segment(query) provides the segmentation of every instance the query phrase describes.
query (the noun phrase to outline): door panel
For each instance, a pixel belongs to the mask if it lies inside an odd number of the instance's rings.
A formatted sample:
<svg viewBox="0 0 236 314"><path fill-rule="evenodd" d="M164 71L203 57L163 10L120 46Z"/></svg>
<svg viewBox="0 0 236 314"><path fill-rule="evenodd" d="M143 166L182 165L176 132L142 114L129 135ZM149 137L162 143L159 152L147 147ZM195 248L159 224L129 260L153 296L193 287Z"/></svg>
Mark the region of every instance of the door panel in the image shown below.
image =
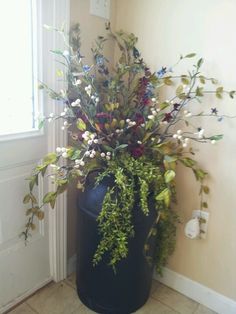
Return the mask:
<svg viewBox="0 0 236 314"><path fill-rule="evenodd" d="M32 234L27 245L25 245L24 239L18 236L24 229L27 218L24 213L28 206L22 203L25 194L28 193L28 182L24 179L29 176L33 168L37 163L48 151L48 137L47 130L41 131L33 130L35 131L22 134L23 138L10 136L10 139L0 136L0 313L6 310L18 300L21 296L25 296L49 281L51 277L50 272L49 243L48 220L48 210L45 211L45 219L39 223L35 220L36 230ZM42 44L46 35L43 31L44 15L48 14L47 10L48 4L43 0L32 0L38 7L37 17L41 19L38 22L38 42L40 50L38 54L44 56L43 63L38 62L40 69L37 73L43 73L38 79L48 82L49 71L42 71L43 64L47 64L48 48ZM35 196L40 200L47 191L47 182L40 181L39 188L34 191ZM45 97L40 103L41 108L44 107L44 114L47 114L48 101ZM0 107L4 109L4 104L0 100Z"/></svg>

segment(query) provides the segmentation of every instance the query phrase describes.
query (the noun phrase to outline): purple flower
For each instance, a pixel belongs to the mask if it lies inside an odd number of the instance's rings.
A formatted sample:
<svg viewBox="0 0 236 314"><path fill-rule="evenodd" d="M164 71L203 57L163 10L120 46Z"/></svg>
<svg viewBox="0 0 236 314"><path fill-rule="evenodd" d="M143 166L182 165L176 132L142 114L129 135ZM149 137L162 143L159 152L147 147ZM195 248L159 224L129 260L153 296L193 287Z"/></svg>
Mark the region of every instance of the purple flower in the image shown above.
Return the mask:
<svg viewBox="0 0 236 314"><path fill-rule="evenodd" d="M211 114L213 114L217 115L218 114L218 110L215 108L211 108Z"/></svg>
<svg viewBox="0 0 236 314"><path fill-rule="evenodd" d="M131 154L134 158L138 158L142 156L144 153L144 145L137 145L139 146L135 146L130 149Z"/></svg>

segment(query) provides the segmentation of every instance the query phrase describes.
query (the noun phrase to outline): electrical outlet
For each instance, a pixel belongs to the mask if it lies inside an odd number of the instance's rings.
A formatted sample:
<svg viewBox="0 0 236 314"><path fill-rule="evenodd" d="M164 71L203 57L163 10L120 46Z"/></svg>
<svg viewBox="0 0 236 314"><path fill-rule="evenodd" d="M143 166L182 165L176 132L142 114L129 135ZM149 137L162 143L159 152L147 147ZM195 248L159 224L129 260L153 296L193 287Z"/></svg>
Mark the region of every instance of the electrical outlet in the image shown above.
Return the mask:
<svg viewBox="0 0 236 314"><path fill-rule="evenodd" d="M192 218L196 218L197 217L199 218L200 228L200 238L205 239L206 239L206 236L208 227L209 215L210 215L209 212L198 210L194 210L192 214Z"/></svg>
<svg viewBox="0 0 236 314"><path fill-rule="evenodd" d="M98 16L105 19L109 20L110 18L110 1L112 0L90 0L90 14L93 15Z"/></svg>

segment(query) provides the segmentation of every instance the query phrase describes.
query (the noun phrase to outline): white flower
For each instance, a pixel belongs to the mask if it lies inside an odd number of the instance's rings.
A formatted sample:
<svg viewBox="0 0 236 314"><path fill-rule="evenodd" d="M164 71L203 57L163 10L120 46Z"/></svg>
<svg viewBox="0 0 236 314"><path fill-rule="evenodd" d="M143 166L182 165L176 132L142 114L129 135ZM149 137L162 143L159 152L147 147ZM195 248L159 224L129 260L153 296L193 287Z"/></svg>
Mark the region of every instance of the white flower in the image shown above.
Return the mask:
<svg viewBox="0 0 236 314"><path fill-rule="evenodd" d="M99 98L98 97L94 100L98 103L99 102Z"/></svg>
<svg viewBox="0 0 236 314"><path fill-rule="evenodd" d="M117 134L120 133L120 129L116 129L115 131Z"/></svg>
<svg viewBox="0 0 236 314"><path fill-rule="evenodd" d="M79 79L75 81L73 85L77 86L80 85L81 85L82 81Z"/></svg>
<svg viewBox="0 0 236 314"><path fill-rule="evenodd" d="M65 50L63 53L63 56L68 57L70 55L69 51Z"/></svg>
<svg viewBox="0 0 236 314"><path fill-rule="evenodd" d="M90 138L93 139L96 137L96 134L90 134Z"/></svg>
<svg viewBox="0 0 236 314"><path fill-rule="evenodd" d="M85 163L82 159L80 162L81 167L82 166L86 165L85 164Z"/></svg>
<svg viewBox="0 0 236 314"><path fill-rule="evenodd" d="M212 145L216 144L216 140L211 140L211 144L214 144Z"/></svg>
<svg viewBox="0 0 236 314"><path fill-rule="evenodd" d="M89 156L90 158L94 158L96 156L94 154L90 154Z"/></svg>
<svg viewBox="0 0 236 314"><path fill-rule="evenodd" d="M204 134L204 129L200 129L197 133L193 133L199 136L197 137L200 139L202 139Z"/></svg>
<svg viewBox="0 0 236 314"><path fill-rule="evenodd" d="M91 99L94 100L95 98L94 94L93 96L92 94Z"/></svg>
<svg viewBox="0 0 236 314"><path fill-rule="evenodd" d="M63 126L68 126L68 122L66 121L65 120L63 124L65 125Z"/></svg>
<svg viewBox="0 0 236 314"><path fill-rule="evenodd" d="M145 123L143 123L142 122L141 127L145 127Z"/></svg>
<svg viewBox="0 0 236 314"><path fill-rule="evenodd" d="M66 113L64 111L62 112L61 112L60 116L63 116L61 117L65 116Z"/></svg>
<svg viewBox="0 0 236 314"><path fill-rule="evenodd" d="M179 135L183 134L182 133L182 130L179 129L179 131L178 129L176 133Z"/></svg>
<svg viewBox="0 0 236 314"><path fill-rule="evenodd" d="M68 158L68 156L67 152L63 152L62 155L63 158Z"/></svg>
<svg viewBox="0 0 236 314"><path fill-rule="evenodd" d="M65 130L65 126L63 126L62 125L61 130Z"/></svg>
<svg viewBox="0 0 236 314"><path fill-rule="evenodd" d="M184 140L186 144L187 143L189 142L189 138L185 138Z"/></svg>
<svg viewBox="0 0 236 314"><path fill-rule="evenodd" d="M61 153L62 152L62 148L58 147L57 146L56 151L57 153Z"/></svg>
<svg viewBox="0 0 236 314"><path fill-rule="evenodd" d="M137 144L141 145L143 143L141 141L137 141Z"/></svg>
<svg viewBox="0 0 236 314"><path fill-rule="evenodd" d="M112 158L110 156L106 156L106 159L109 160Z"/></svg>
<svg viewBox="0 0 236 314"><path fill-rule="evenodd" d="M48 119L49 124L52 120L52 118L48 118Z"/></svg>
<svg viewBox="0 0 236 314"><path fill-rule="evenodd" d="M156 102L156 98L154 97L150 100L152 100L152 102Z"/></svg>
<svg viewBox="0 0 236 314"><path fill-rule="evenodd" d="M62 153L66 152L68 150L64 147L62 147L61 150Z"/></svg>
<svg viewBox="0 0 236 314"><path fill-rule="evenodd" d="M175 139L179 138L178 137L178 134L174 134L173 137Z"/></svg>
<svg viewBox="0 0 236 314"><path fill-rule="evenodd" d="M136 124L136 122L134 121L130 123L132 124L130 125L135 126Z"/></svg>
<svg viewBox="0 0 236 314"><path fill-rule="evenodd" d="M88 145L92 145L93 141L94 140L88 140Z"/></svg>
<svg viewBox="0 0 236 314"><path fill-rule="evenodd" d="M103 158L106 156L104 152L103 152L99 155Z"/></svg>
<svg viewBox="0 0 236 314"><path fill-rule="evenodd" d="M86 157L90 156L90 151L86 151L85 154L85 156L88 156Z"/></svg>
<svg viewBox="0 0 236 314"><path fill-rule="evenodd" d="M53 118L54 117L54 113L50 113L49 116L49 117Z"/></svg>
<svg viewBox="0 0 236 314"><path fill-rule="evenodd" d="M129 123L130 123L131 120L130 119L126 119L126 122Z"/></svg>
<svg viewBox="0 0 236 314"><path fill-rule="evenodd" d="M66 96L66 92L62 89L60 91L62 97L65 97Z"/></svg>
<svg viewBox="0 0 236 314"><path fill-rule="evenodd" d="M148 119L151 120L155 119L154 118L154 115L148 115Z"/></svg>
<svg viewBox="0 0 236 314"><path fill-rule="evenodd" d="M98 139L94 139L94 143L97 144L98 143Z"/></svg>
<svg viewBox="0 0 236 314"><path fill-rule="evenodd" d="M111 155L111 152L108 152L106 153L108 157L109 156Z"/></svg>
<svg viewBox="0 0 236 314"><path fill-rule="evenodd" d="M182 135L178 135L177 137L179 140L182 139Z"/></svg>
<svg viewBox="0 0 236 314"><path fill-rule="evenodd" d="M185 148L187 147L187 143L183 143L182 145L184 149Z"/></svg>

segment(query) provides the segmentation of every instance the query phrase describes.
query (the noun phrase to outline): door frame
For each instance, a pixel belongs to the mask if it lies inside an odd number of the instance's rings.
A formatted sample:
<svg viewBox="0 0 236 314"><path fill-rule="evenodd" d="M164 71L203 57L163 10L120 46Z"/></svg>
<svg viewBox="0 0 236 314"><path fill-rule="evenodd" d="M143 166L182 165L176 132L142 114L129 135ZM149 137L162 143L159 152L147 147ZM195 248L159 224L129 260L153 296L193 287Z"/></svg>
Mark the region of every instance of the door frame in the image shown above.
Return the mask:
<svg viewBox="0 0 236 314"><path fill-rule="evenodd" d="M57 198L55 209L49 209L49 244L50 268L50 272L52 277L55 282L61 281L67 277L67 193L65 192ZM64 22L66 31L69 31L70 23L70 0L50 0L51 11L53 24L54 27L60 27ZM55 151L57 147L65 147L67 144L67 139L66 132L62 132L60 123L53 123L49 125L48 140L48 151ZM49 75L51 77L52 87L55 91L59 88L59 84L55 77L56 69L55 61L52 65ZM49 49L53 49L64 48L63 44L56 34L56 32L52 32L52 45ZM58 113L58 107L55 102L52 105L52 112ZM53 187L49 181L49 188L53 189ZM62 87L60 83L60 89Z"/></svg>

